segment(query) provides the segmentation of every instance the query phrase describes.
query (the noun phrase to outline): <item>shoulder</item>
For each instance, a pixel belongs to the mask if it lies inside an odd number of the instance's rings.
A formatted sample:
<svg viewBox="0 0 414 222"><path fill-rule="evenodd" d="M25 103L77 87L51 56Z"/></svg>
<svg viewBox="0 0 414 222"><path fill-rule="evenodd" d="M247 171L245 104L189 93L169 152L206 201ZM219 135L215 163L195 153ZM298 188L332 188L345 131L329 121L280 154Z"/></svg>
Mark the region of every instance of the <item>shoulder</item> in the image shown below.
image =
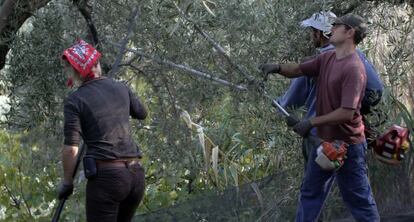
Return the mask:
<svg viewBox="0 0 414 222"><path fill-rule="evenodd" d="M125 81L121 81L115 80L111 78L106 78L104 79L103 79L105 83L110 84L121 87L126 87L127 85Z"/></svg>
<svg viewBox="0 0 414 222"><path fill-rule="evenodd" d="M351 58L347 61L349 66L355 67L360 69L364 69L364 65L362 61L361 60L360 54L357 51Z"/></svg>
<svg viewBox="0 0 414 222"><path fill-rule="evenodd" d="M324 60L327 59L333 58L337 55L336 54L335 50L326 50L328 51L321 52L321 55L320 53L319 58Z"/></svg>
<svg viewBox="0 0 414 222"><path fill-rule="evenodd" d="M64 100L63 106L64 104L64 108L65 114L68 111L72 111L79 110L80 98L78 95L77 91L75 91L67 96Z"/></svg>
<svg viewBox="0 0 414 222"><path fill-rule="evenodd" d="M95 82L95 84L101 85L99 87L106 90L124 90L122 89L126 88L126 84L124 82L118 81L108 77L102 77L100 80Z"/></svg>
<svg viewBox="0 0 414 222"><path fill-rule="evenodd" d="M343 72L347 79L348 78L354 78L359 79L364 81L368 78L366 78L365 69L362 63L359 59L355 59L348 61L343 67Z"/></svg>
<svg viewBox="0 0 414 222"><path fill-rule="evenodd" d="M365 52L363 52L358 48L356 48L356 52L361 59L365 59L366 57L367 56L363 53Z"/></svg>
<svg viewBox="0 0 414 222"><path fill-rule="evenodd" d="M319 49L319 53L321 53L333 50L334 52L335 47L331 44L330 44L324 47L320 48Z"/></svg>
<svg viewBox="0 0 414 222"><path fill-rule="evenodd" d="M68 95L64 100L64 104L75 103L78 99L79 101L79 89L77 89L77 90L70 93Z"/></svg>

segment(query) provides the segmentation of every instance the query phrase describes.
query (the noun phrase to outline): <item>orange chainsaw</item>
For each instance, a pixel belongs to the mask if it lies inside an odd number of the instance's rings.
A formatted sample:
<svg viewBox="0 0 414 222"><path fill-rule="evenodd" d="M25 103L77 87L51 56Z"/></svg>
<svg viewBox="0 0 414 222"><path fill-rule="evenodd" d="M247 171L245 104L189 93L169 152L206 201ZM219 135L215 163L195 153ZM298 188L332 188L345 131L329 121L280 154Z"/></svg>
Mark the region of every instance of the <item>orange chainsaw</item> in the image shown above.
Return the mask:
<svg viewBox="0 0 414 222"><path fill-rule="evenodd" d="M346 158L347 148L347 144L342 141L337 140L333 142L327 142L315 137L314 140L320 141L320 144L317 149L317 156L315 159L315 161L322 169L330 171L333 170L337 170L343 165ZM296 122L300 122L296 118L290 115L276 100L272 100L272 105L281 111L291 123ZM309 137L313 137L315 136L307 136Z"/></svg>
<svg viewBox="0 0 414 222"><path fill-rule="evenodd" d="M377 159L387 164L395 165L399 164L403 161L408 150L410 146L409 139L409 133L408 129L397 125L392 125L385 133L377 137L370 142L369 145L372 149L374 154Z"/></svg>

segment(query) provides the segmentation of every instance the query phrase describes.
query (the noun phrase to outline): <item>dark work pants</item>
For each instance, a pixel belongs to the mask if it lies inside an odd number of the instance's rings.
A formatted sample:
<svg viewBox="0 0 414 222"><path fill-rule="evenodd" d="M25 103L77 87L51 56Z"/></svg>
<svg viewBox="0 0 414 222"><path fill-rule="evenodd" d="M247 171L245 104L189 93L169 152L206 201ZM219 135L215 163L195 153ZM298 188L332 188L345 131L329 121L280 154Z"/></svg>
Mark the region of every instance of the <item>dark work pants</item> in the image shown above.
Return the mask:
<svg viewBox="0 0 414 222"><path fill-rule="evenodd" d="M304 168L306 172L307 163L312 149L315 149L321 144L322 140L315 135L311 135L311 136L303 138L302 141L302 152L304 159Z"/></svg>
<svg viewBox="0 0 414 222"><path fill-rule="evenodd" d="M86 191L86 206L87 222L118 222L131 221L132 218L144 194L145 182L144 169L138 164L122 167L117 167L99 168L96 178L88 180Z"/></svg>
<svg viewBox="0 0 414 222"><path fill-rule="evenodd" d="M329 192L334 177L339 187L343 201L352 214L355 220L359 222L378 222L380 220L376 204L374 199L372 193L367 174L366 159L366 143L351 145L348 147L347 158L343 166L337 171L325 171L320 168L318 164L314 161L317 154L317 149L312 149L309 158L305 172L305 176L302 182L301 190L296 217L296 222L312 222L316 221Z"/></svg>
<svg viewBox="0 0 414 222"><path fill-rule="evenodd" d="M317 149L321 143L321 139L314 135L312 135L309 137L303 138L302 145L302 153L304 157L304 170L306 176L306 171L310 155L311 155L313 149ZM319 195L325 198L327 197L335 180L335 177L331 177L326 181L323 189L321 190ZM318 217L319 218L315 218L315 221L321 222L323 217L323 211L320 211Z"/></svg>

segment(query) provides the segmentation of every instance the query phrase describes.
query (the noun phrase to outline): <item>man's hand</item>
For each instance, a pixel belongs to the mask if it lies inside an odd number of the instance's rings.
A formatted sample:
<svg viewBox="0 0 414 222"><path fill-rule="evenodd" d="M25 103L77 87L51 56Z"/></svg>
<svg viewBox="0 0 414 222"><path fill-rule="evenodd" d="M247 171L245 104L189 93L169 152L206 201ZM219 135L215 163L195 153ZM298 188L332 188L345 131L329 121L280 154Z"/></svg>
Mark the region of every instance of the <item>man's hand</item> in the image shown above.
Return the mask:
<svg viewBox="0 0 414 222"><path fill-rule="evenodd" d="M73 183L67 183L63 182L59 185L58 192L58 198L59 200L68 198L73 192Z"/></svg>
<svg viewBox="0 0 414 222"><path fill-rule="evenodd" d="M309 132L313 126L310 120L305 120L301 121L295 125L294 124L293 130L298 134L303 137L306 137L309 133Z"/></svg>
<svg viewBox="0 0 414 222"><path fill-rule="evenodd" d="M286 118L286 122L288 127L293 127L298 123L301 121L296 117L297 116L291 115L287 117Z"/></svg>
<svg viewBox="0 0 414 222"><path fill-rule="evenodd" d="M278 64L260 64L258 68L266 75L268 75L270 73L279 73L280 71L280 65Z"/></svg>

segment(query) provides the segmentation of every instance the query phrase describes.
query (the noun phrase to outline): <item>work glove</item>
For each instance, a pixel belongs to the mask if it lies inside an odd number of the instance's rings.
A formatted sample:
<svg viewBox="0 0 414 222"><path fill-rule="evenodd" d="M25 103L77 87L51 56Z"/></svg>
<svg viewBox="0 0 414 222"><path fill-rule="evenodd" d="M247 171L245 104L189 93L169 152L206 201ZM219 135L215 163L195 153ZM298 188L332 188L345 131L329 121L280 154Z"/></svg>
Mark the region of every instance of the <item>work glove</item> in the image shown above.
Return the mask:
<svg viewBox="0 0 414 222"><path fill-rule="evenodd" d="M280 72L280 65L278 64L273 64L267 63L265 64L260 64L258 68L259 69L267 76L270 73L276 73Z"/></svg>
<svg viewBox="0 0 414 222"><path fill-rule="evenodd" d="M68 198L73 192L73 185L72 183L68 184L63 182L59 185L58 192L58 198L59 200Z"/></svg>
<svg viewBox="0 0 414 222"><path fill-rule="evenodd" d="M288 115L290 116L286 117L286 122L288 127L293 127L301 121L297 118L297 117L293 115Z"/></svg>
<svg viewBox="0 0 414 222"><path fill-rule="evenodd" d="M303 120L299 122L293 127L294 132L295 132L300 135L300 136L305 137L309 134L309 132L313 126L312 125L310 121L311 120Z"/></svg>

